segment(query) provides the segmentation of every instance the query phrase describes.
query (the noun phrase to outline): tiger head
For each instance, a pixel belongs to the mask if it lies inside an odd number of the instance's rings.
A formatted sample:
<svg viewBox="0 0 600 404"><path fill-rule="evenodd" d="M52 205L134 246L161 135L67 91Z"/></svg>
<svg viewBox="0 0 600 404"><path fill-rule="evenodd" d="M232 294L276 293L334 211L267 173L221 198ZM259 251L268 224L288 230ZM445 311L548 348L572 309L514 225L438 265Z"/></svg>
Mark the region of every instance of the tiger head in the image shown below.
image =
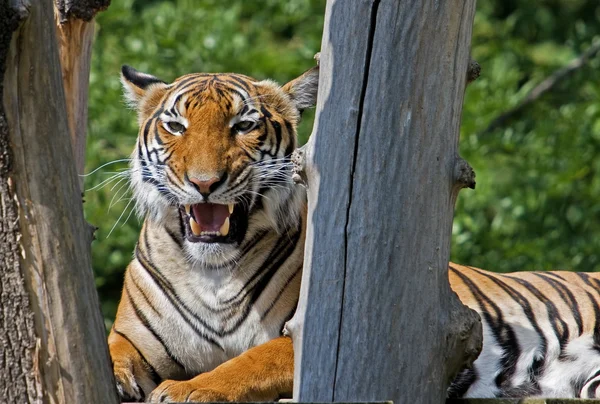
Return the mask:
<svg viewBox="0 0 600 404"><path fill-rule="evenodd" d="M127 100L138 112L139 134L131 162L131 182L138 213L155 221L178 220L184 236L186 250L191 258L202 259L213 253L221 253L237 248L246 237L248 232L271 228L281 231L298 218L299 207L304 203L304 196L292 184L290 156L297 145L296 130L302 111L316 103L318 67L313 68L294 80L282 86L270 80L258 81L240 74L191 74L180 77L170 84L124 65L121 78Z"/></svg>

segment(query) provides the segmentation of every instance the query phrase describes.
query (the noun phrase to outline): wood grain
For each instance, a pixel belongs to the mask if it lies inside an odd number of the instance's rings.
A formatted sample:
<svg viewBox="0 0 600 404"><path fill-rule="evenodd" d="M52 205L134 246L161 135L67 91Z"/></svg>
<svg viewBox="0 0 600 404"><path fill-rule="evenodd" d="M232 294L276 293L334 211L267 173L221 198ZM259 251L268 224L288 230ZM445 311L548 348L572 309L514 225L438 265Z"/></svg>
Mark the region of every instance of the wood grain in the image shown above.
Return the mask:
<svg viewBox="0 0 600 404"><path fill-rule="evenodd" d="M33 3L11 2L4 11L17 15L20 23L9 32L6 25L0 25L1 36L9 41L5 59L0 61L5 71L3 79L2 108L6 120L0 134L7 142L1 142L0 151L10 157L10 164L0 168L0 187L2 191L2 233L10 236L0 258L0 284L10 286L14 292L0 294L3 308L8 303L18 307L22 314L15 310L4 313L16 313L13 318L0 317L0 350L17 342L27 347L14 358L12 371L23 372L26 388L8 385L2 391L2 402L15 403L117 403L117 397L106 344L104 328L90 262L90 233L84 220L79 186L71 144L55 24L54 5L51 0L41 0ZM5 326L12 321L25 330L7 343Z"/></svg>
<svg viewBox="0 0 600 404"><path fill-rule="evenodd" d="M459 368L476 357L481 343L481 326L477 315L462 305L450 290L447 273L454 204L460 187L475 185L464 161L459 158L457 146L464 91L466 84L475 0L409 2L328 0L321 54L321 75L315 127L305 153L309 213L304 275L298 312L287 326L294 339L296 369L294 399L301 401L361 401L390 400L397 402L441 403L444 399L447 385Z"/></svg>

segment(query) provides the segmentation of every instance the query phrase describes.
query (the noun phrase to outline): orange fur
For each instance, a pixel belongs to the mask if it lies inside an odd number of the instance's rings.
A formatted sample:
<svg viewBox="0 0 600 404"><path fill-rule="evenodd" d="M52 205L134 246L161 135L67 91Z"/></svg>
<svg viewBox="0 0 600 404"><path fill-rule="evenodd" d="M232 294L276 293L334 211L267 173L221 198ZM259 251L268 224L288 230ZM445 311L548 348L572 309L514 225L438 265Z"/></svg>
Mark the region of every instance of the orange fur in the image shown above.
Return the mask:
<svg viewBox="0 0 600 404"><path fill-rule="evenodd" d="M170 398L176 401L212 402L217 401L231 401L246 402L275 401L282 397L291 397L294 371L293 365L294 361L292 341L290 337L281 337L253 348L217 367L213 371L201 374L187 381L179 381L168 380L162 383L154 390L149 399L153 401L158 401L163 393L168 393Z"/></svg>

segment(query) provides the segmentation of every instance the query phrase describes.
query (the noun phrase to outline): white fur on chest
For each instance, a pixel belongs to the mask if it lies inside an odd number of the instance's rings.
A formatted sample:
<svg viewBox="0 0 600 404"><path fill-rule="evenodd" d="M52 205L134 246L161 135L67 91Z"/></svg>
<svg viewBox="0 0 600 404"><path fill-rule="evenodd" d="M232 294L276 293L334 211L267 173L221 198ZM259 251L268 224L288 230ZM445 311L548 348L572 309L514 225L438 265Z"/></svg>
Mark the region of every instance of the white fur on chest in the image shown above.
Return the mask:
<svg viewBox="0 0 600 404"><path fill-rule="evenodd" d="M174 358L185 367L186 371L193 374L208 371L249 349L281 335L283 325L295 307L299 290L300 272L298 268L302 261L302 244L298 245L294 251L286 260L263 284L258 284L268 271L270 263L269 254L279 236L272 236L260 241L261 246L243 257L217 269L210 269L203 265L194 266L180 254L174 254L173 244L163 238L150 239L153 266L159 270L163 284L159 285L156 274L152 274L137 261L131 267L139 285L152 298L155 309L147 318Z"/></svg>

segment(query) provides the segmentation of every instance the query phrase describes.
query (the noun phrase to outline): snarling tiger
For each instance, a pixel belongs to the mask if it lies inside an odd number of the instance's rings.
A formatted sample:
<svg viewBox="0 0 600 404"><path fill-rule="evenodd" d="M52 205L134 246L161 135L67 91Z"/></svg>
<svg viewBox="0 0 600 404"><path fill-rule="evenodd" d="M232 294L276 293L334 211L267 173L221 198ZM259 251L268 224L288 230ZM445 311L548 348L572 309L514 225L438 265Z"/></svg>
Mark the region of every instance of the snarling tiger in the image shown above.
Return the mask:
<svg viewBox="0 0 600 404"><path fill-rule="evenodd" d="M133 259L126 271L123 293L108 342L118 389L123 399L158 401L269 401L292 394L293 352L290 338L281 335L285 322L293 315L298 299L303 258L306 216L306 197L303 188L292 183L290 155L296 147L296 129L302 111L316 103L318 66L283 86L237 74L190 74L168 83L124 66L121 79L129 102L138 110L139 136L132 158L131 183L138 210L146 216ZM594 397L600 382L600 276L595 274L547 273L493 274L482 270L450 264L450 284L463 303L481 313L484 333L484 348L472 369L462 370L448 391L449 396L487 397L536 395Z"/></svg>

